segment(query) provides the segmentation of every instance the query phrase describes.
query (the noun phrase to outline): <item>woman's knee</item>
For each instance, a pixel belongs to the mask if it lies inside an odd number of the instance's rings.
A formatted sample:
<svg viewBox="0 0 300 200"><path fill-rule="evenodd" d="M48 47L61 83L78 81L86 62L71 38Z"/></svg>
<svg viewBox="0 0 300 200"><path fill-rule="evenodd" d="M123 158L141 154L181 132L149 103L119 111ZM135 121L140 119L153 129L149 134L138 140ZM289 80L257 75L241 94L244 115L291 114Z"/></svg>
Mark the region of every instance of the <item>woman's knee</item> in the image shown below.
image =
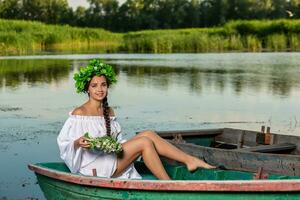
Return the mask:
<svg viewBox="0 0 300 200"><path fill-rule="evenodd" d="M124 151L130 154L131 153L135 153L139 152L140 153L146 148L150 148L154 147L152 140L147 137L141 136L143 137L136 137L128 141L123 144L122 143L123 149Z"/></svg>
<svg viewBox="0 0 300 200"><path fill-rule="evenodd" d="M149 148L150 146L150 148L154 147L153 141L147 137L143 136L139 138L142 146L144 148Z"/></svg>
<svg viewBox="0 0 300 200"><path fill-rule="evenodd" d="M146 130L141 132L137 135L139 136L146 137L150 138L156 135L156 133L154 131L150 130Z"/></svg>

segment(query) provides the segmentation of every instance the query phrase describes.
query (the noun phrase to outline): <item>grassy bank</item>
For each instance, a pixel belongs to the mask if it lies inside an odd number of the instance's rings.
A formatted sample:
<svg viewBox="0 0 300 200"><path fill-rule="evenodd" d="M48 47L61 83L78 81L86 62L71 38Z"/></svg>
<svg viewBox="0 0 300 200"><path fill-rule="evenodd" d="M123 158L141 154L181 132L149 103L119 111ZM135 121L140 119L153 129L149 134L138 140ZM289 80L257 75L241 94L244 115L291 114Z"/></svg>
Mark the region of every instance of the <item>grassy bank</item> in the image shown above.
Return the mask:
<svg viewBox="0 0 300 200"><path fill-rule="evenodd" d="M269 21L233 21L226 24L222 27L212 28L201 28L172 30L164 30L144 31L128 33L124 35L124 41L123 50L130 52L143 52L160 53L183 52L213 52L236 51L248 51L252 52L269 51L300 51L300 20L277 20Z"/></svg>
<svg viewBox="0 0 300 200"><path fill-rule="evenodd" d="M103 29L81 28L72 27L65 25L64 26L58 25L48 25L38 22L15 20L6 20L0 19L0 54L4 55L7 54L27 54L36 51L40 51L52 49L61 50L77 49L95 47L104 51L116 51L121 43L122 38L122 34L112 33Z"/></svg>
<svg viewBox="0 0 300 200"><path fill-rule="evenodd" d="M102 29L78 28L68 26L52 25L47 25L38 22L34 22L11 20L0 20L0 54L27 54L34 51L47 50L51 49L58 50L74 50L92 48L100 52L116 52L120 51L132 53L161 53L184 52L213 52L236 51L248 51L252 52L269 51L300 51L300 20L296 20L236 21L229 22L222 27L208 28L200 28L169 30L153 30L124 33L113 33Z"/></svg>

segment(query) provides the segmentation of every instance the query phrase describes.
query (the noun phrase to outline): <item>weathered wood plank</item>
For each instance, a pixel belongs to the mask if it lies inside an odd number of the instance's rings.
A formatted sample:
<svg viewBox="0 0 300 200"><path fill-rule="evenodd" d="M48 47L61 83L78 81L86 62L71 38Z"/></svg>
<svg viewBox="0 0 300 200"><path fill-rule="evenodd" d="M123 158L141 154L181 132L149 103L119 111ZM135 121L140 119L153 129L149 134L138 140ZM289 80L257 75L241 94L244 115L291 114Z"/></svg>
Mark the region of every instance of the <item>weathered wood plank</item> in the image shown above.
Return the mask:
<svg viewBox="0 0 300 200"><path fill-rule="evenodd" d="M204 129L200 130L183 130L165 131L157 131L157 135L158 134L162 137L167 138L174 137L174 135L179 134L183 136L183 137L196 136L214 136L219 135L223 133L223 129Z"/></svg>
<svg viewBox="0 0 300 200"><path fill-rule="evenodd" d="M296 147L296 145L295 144L287 143L279 143L281 144L265 145L261 145L253 147L238 149L235 150L240 151L257 152L264 153L271 153L282 152L286 152L294 150Z"/></svg>
<svg viewBox="0 0 300 200"><path fill-rule="evenodd" d="M224 128L223 134L216 136L216 141L221 141L225 143L238 144L238 139L240 134L243 134L243 145L248 146L257 146L256 141L257 134L261 134L264 135L264 134L258 131L241 130L239 129ZM272 138L272 144L287 143L295 144L296 146L295 150L291 153L294 154L300 154L300 134L299 136L289 135L280 134L270 133Z"/></svg>

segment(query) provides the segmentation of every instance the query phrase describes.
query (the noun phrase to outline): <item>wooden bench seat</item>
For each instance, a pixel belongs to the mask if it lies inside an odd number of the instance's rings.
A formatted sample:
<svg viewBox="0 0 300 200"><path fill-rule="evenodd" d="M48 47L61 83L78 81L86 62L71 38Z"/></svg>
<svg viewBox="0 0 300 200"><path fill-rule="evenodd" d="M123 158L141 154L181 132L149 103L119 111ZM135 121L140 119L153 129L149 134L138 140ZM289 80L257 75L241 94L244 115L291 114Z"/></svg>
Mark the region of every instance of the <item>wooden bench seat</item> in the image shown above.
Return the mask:
<svg viewBox="0 0 300 200"><path fill-rule="evenodd" d="M296 145L291 143L281 143L277 144L267 145L262 145L251 147L246 148L234 149L237 151L252 152L269 153L274 153L278 152L291 151L295 149L296 149Z"/></svg>

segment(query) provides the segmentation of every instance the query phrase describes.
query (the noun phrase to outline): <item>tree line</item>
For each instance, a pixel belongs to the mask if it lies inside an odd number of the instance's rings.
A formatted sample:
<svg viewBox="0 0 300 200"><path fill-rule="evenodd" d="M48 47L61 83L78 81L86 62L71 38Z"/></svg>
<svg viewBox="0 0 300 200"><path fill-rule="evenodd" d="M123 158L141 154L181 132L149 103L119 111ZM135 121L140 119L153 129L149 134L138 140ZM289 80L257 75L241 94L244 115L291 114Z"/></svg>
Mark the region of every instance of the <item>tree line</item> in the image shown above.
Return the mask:
<svg viewBox="0 0 300 200"><path fill-rule="evenodd" d="M116 0L88 0L89 7L85 8L80 6L74 9L69 6L67 0L0 0L0 18L9 19L15 19L34 20L52 24L68 24L72 26L87 27L100 27L111 31L120 32L124 32L151 29L167 29L217 26L222 25L230 20L247 19L270 19L291 18L289 19L299 18L300 14L300 0L126 0L122 5Z"/></svg>

